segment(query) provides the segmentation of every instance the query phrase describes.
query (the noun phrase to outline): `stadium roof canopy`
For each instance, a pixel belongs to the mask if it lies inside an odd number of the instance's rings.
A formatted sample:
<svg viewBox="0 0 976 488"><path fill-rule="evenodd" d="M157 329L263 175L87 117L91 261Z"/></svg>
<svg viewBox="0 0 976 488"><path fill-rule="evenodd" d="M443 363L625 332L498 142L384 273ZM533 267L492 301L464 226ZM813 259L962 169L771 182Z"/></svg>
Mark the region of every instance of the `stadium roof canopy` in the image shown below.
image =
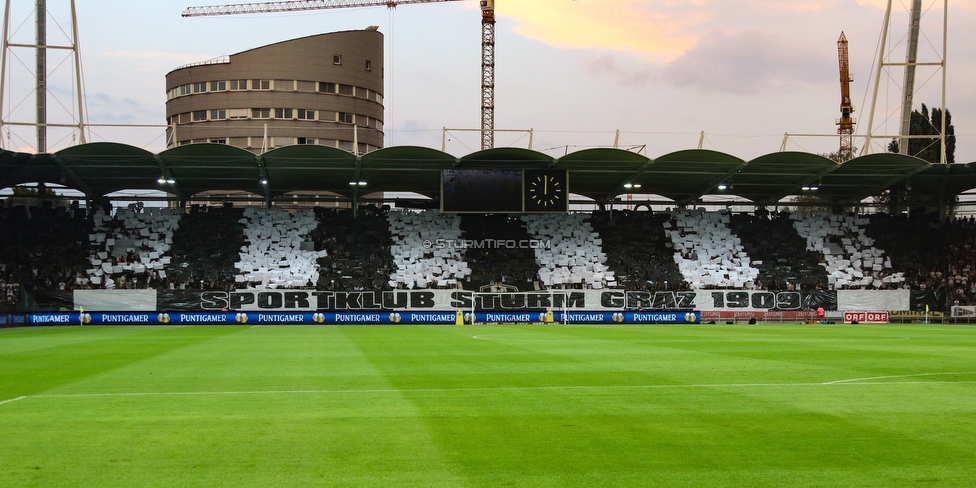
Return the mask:
<svg viewBox="0 0 976 488"><path fill-rule="evenodd" d="M83 191L89 198L98 198L120 190L163 190L184 201L203 191L247 191L269 199L291 192L332 192L349 198L367 192L415 192L438 200L442 170L452 168L554 168L568 171L571 193L606 202L624 194L655 194L685 205L708 195L736 195L757 203L772 204L787 196L808 194L831 204L855 203L889 189L905 189L930 202L948 202L959 194L976 187L976 164L935 165L913 157L889 153L860 156L840 165L819 155L799 152L776 152L748 161L717 151L695 149L674 152L652 159L633 152L616 149L586 149L557 158L535 151L516 148L498 148L476 152L460 158L434 149L410 146L388 147L359 157L341 149L312 145L287 146L258 155L224 144L193 144L172 148L157 154L132 146L114 143L88 143L51 153L31 154L0 150L0 188L39 182L60 184ZM352 183L366 182L365 189Z"/></svg>

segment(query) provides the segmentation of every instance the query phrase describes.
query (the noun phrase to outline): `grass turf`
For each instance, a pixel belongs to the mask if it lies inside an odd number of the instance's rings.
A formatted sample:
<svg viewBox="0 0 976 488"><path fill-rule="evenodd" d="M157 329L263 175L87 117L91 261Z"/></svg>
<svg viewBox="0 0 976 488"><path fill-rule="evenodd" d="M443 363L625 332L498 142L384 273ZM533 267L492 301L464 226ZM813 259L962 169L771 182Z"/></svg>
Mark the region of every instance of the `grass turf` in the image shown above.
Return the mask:
<svg viewBox="0 0 976 488"><path fill-rule="evenodd" d="M206 327L67 327L0 330L0 486L553 486L972 486L976 470L976 328L929 326L763 326L722 326Z"/></svg>

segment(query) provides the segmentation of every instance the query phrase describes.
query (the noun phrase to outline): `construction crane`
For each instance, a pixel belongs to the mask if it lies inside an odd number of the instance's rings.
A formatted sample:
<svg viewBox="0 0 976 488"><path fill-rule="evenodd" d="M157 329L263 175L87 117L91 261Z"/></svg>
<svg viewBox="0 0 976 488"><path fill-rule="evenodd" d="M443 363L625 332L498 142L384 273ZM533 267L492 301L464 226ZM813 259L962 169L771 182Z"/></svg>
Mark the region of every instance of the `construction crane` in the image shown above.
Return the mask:
<svg viewBox="0 0 976 488"><path fill-rule="evenodd" d="M853 137L856 120L851 116L854 111L850 96L850 83L853 81L850 76L849 61L848 41L843 31L837 43L838 50L841 92L841 118L836 120L838 127L838 133L840 137L839 157L840 161L847 161L853 157Z"/></svg>
<svg viewBox="0 0 976 488"><path fill-rule="evenodd" d="M196 7L189 7L182 13L183 17L215 16L240 14L288 12L340 8L383 6L394 8L399 5L443 2L460 0L302 0L269 2L233 4ZM494 147L494 41L495 35L494 0L479 0L482 13L482 61L481 65L482 83L482 114L481 129L482 149L490 149Z"/></svg>

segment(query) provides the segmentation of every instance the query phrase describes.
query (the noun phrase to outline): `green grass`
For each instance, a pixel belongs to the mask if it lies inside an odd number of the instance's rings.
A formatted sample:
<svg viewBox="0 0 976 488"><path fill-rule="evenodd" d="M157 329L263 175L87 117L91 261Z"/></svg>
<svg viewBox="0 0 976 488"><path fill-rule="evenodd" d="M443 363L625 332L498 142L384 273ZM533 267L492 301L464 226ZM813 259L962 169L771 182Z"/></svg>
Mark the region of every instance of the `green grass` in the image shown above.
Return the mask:
<svg viewBox="0 0 976 488"><path fill-rule="evenodd" d="M181 327L77 327L0 329L0 486L207 486L442 486L448 487L549 486L972 486L976 475L976 328L931 326L783 326L749 326Z"/></svg>

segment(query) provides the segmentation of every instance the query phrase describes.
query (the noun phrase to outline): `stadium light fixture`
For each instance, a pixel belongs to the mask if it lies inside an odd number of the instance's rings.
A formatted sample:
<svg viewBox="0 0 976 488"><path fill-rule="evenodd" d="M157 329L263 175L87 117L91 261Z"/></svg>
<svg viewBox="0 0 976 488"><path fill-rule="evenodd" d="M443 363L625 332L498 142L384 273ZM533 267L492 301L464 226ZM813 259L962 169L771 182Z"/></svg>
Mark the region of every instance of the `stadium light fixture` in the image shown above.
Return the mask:
<svg viewBox="0 0 976 488"><path fill-rule="evenodd" d="M162 184L175 184L175 180L169 178L161 177L157 179L157 183Z"/></svg>
<svg viewBox="0 0 976 488"><path fill-rule="evenodd" d="M266 185L268 184L268 180L264 179L262 179L261 182L262 185Z"/></svg>
<svg viewBox="0 0 976 488"><path fill-rule="evenodd" d="M351 186L366 186L367 184L367 182L363 181L350 181L349 184Z"/></svg>
<svg viewBox="0 0 976 488"><path fill-rule="evenodd" d="M724 183L720 183L717 188L720 190L726 190L728 187L729 186Z"/></svg>

